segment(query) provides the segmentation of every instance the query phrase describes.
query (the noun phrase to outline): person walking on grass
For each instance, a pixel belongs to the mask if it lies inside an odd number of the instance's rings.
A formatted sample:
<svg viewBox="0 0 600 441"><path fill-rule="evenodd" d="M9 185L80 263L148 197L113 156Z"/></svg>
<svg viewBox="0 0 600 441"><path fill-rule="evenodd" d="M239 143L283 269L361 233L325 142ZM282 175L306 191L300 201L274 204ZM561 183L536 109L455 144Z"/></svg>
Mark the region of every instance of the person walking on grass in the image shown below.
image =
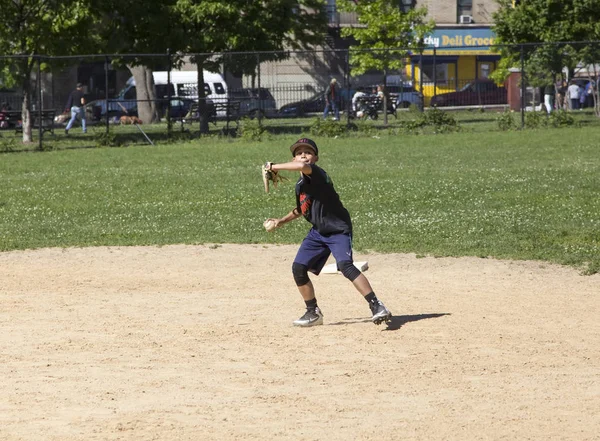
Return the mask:
<svg viewBox="0 0 600 441"><path fill-rule="evenodd" d="M70 93L66 106L65 111L71 111L71 118L68 123L65 129L65 134L68 135L69 131L79 116L81 120L82 129L83 133L87 132L86 122L85 107L84 108L85 102L83 87L83 83L78 83L75 90Z"/></svg>
<svg viewBox="0 0 600 441"><path fill-rule="evenodd" d="M301 173L295 187L296 199L296 207L280 219L267 219L275 223L275 228L303 216L312 226L299 249L292 265L293 278L306 305L306 313L292 324L296 326L309 327L323 324L323 314L317 303L314 287L308 275L309 271L318 276L329 256L333 254L339 271L352 282L357 291L364 297L370 307L372 323L379 324L391 320L392 314L376 296L366 276L353 264L352 247L352 224L350 214L343 205L328 174L315 163L319 160L319 151L315 141L302 137L289 148L294 159L290 162L278 164L274 163L267 163L268 169L277 172L282 170L295 171Z"/></svg>
<svg viewBox="0 0 600 441"><path fill-rule="evenodd" d="M339 121L339 108L340 100L339 91L339 87L335 78L332 78L330 83L326 89L325 94L325 103L326 103L323 115L323 119L327 119L328 114L331 109L334 113L334 121Z"/></svg>

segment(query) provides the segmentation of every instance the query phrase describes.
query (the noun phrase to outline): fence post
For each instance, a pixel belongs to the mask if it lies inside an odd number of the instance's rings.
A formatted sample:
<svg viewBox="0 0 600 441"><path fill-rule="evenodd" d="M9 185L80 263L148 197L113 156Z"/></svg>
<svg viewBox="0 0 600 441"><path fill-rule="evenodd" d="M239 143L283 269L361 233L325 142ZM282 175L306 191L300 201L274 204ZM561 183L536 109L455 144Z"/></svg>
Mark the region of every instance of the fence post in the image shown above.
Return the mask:
<svg viewBox="0 0 600 441"><path fill-rule="evenodd" d="M351 79L350 70L350 64L349 55L350 49L346 49L345 64L345 81L347 89L346 98L346 125L348 130L350 127L350 115L352 102L352 98L350 95L350 77Z"/></svg>
<svg viewBox="0 0 600 441"><path fill-rule="evenodd" d="M420 49L419 58L419 89L423 97L423 102L421 110L421 112L423 112L425 107L424 102L423 80L423 48Z"/></svg>
<svg viewBox="0 0 600 441"><path fill-rule="evenodd" d="M170 140L171 136L172 129L171 112L171 72L172 66L170 48L167 48L167 100L168 98L167 107L167 139Z"/></svg>
<svg viewBox="0 0 600 441"><path fill-rule="evenodd" d="M525 45L521 44L520 49L520 53L521 75L521 129L523 129L525 125L525 94L526 90L525 83L525 77L524 54L524 46Z"/></svg>
<svg viewBox="0 0 600 441"><path fill-rule="evenodd" d="M259 126L260 128L262 125L262 110L263 108L261 96L261 79L260 58L260 54L258 51L256 54L257 71L257 75L258 97L258 116L257 114Z"/></svg>
<svg viewBox="0 0 600 441"><path fill-rule="evenodd" d="M436 95L437 87L437 74L436 55L436 48L434 45L433 50L433 72L434 82L433 97L437 96Z"/></svg>
<svg viewBox="0 0 600 441"><path fill-rule="evenodd" d="M106 111L105 117L106 133L108 136L109 132L109 78L108 80L109 74L109 66L110 60L107 55L105 58L105 64L104 68L105 72L105 102L106 106L105 113Z"/></svg>
<svg viewBox="0 0 600 441"><path fill-rule="evenodd" d="M39 138L38 143L38 147L40 151L43 149L43 141L42 112L42 98L41 75L41 56L38 56L37 59L38 64L37 69L37 79L36 84L37 82L38 102L38 136Z"/></svg>

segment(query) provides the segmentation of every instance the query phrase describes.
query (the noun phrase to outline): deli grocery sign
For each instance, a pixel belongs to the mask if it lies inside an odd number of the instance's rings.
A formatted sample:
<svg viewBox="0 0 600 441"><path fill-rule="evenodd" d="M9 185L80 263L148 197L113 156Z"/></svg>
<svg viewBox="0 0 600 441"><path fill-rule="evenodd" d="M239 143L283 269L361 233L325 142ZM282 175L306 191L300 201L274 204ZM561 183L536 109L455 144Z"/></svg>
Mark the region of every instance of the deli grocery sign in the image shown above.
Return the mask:
<svg viewBox="0 0 600 441"><path fill-rule="evenodd" d="M424 54L433 54L433 48L436 48L436 52L441 55L466 54L476 55L481 54L488 54L492 53L490 47L494 44L495 36L490 28L471 28L467 29L437 29L429 36L425 38L424 42L427 47Z"/></svg>

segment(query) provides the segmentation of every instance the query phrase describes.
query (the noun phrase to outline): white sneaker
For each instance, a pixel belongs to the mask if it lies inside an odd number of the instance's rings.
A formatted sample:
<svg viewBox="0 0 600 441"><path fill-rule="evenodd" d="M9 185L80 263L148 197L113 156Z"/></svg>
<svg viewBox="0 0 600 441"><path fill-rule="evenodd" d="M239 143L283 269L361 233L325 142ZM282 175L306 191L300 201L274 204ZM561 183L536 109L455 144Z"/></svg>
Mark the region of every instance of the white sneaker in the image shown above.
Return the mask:
<svg viewBox="0 0 600 441"><path fill-rule="evenodd" d="M317 307L313 309L307 309L306 313L299 319L294 321L293 324L294 326L307 327L315 326L323 324L323 315L320 309Z"/></svg>
<svg viewBox="0 0 600 441"><path fill-rule="evenodd" d="M370 308L373 315L372 318L372 322L378 325L384 322L387 322L391 320L392 316L391 312L390 312L380 300L376 302L371 304Z"/></svg>

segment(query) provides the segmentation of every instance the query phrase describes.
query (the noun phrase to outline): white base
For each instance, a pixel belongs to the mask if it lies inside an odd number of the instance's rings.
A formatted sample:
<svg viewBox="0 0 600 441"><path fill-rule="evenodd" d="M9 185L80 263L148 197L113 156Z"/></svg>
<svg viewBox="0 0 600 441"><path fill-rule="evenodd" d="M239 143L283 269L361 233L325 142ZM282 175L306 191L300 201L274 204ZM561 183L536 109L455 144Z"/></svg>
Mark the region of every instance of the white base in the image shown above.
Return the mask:
<svg viewBox="0 0 600 441"><path fill-rule="evenodd" d="M337 265L335 262L330 264L325 265L321 272L321 274L340 274L342 273L337 270ZM353 262L355 267L359 269L360 271L364 271L368 270L368 262L366 261L361 261L359 262Z"/></svg>

